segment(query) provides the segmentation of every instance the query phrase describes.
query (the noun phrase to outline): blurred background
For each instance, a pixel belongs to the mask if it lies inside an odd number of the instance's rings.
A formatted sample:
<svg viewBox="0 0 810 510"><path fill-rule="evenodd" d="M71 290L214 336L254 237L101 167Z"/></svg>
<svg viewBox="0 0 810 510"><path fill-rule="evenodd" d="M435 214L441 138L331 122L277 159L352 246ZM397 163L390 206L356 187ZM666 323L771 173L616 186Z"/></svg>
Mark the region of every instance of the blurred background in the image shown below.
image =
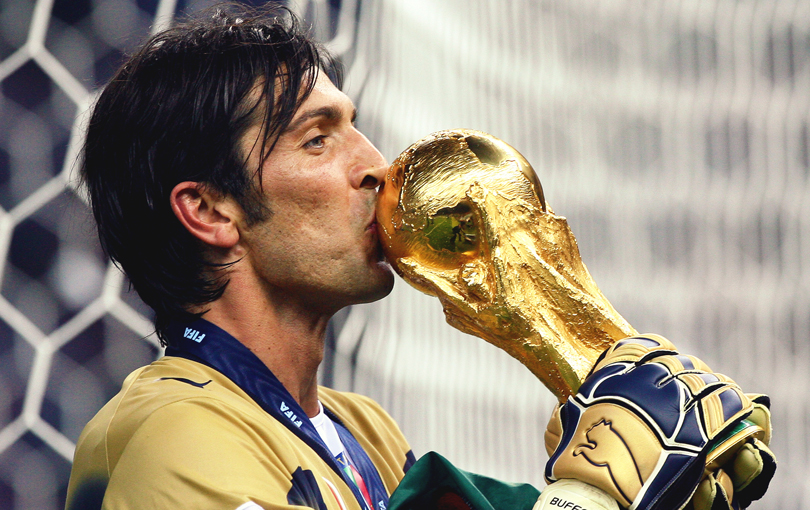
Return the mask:
<svg viewBox="0 0 810 510"><path fill-rule="evenodd" d="M752 508L810 509L810 398L810 266L810 182L810 2L799 0L376 0L302 0L288 3L347 65L346 90L359 108L358 125L390 161L416 139L439 129L463 127L487 131L511 143L531 161L556 212L567 217L593 277L616 308L640 331L659 333L738 381L745 390L769 393L772 398L779 469L768 494ZM151 314L100 251L88 207L75 179L85 111L129 50L182 13L210 6L208 0L0 0L0 509L62 509L75 442L84 424L118 389L126 374L162 354L152 333ZM392 295L381 302L344 309L331 323L322 383L375 397L398 421L418 455L435 449L466 470L542 487L543 433L554 400L521 364L484 342L447 327L439 304L399 281Z"/></svg>

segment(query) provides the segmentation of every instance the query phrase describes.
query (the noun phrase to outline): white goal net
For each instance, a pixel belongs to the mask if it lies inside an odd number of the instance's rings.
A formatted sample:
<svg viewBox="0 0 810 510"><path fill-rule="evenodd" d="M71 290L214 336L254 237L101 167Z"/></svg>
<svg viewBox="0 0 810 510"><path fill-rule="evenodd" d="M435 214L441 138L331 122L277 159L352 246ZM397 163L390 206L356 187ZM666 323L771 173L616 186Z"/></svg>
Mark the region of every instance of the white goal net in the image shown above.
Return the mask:
<svg viewBox="0 0 810 510"><path fill-rule="evenodd" d="M292 5L347 63L346 89L359 109L358 125L390 160L411 143L435 130L462 127L488 131L518 148L535 167L554 211L567 217L593 277L613 304L639 331L659 333L739 382L744 389L772 396L778 471L768 495L753 508L810 509L810 398L810 267L802 262L810 257L810 3L798 0L662 0L645 2L580 0L300 0ZM75 160L82 141L82 114L128 50L182 10L212 3L175 0L0 0L0 509L61 508L75 442L84 424L117 390L126 373L159 355L148 311L100 252L89 212L75 181ZM417 454L436 449L462 468L513 481L529 481L542 488L543 432L554 399L521 364L484 342L447 327L439 303L399 281L391 297L341 312L331 327L324 382L374 397L397 419Z"/></svg>

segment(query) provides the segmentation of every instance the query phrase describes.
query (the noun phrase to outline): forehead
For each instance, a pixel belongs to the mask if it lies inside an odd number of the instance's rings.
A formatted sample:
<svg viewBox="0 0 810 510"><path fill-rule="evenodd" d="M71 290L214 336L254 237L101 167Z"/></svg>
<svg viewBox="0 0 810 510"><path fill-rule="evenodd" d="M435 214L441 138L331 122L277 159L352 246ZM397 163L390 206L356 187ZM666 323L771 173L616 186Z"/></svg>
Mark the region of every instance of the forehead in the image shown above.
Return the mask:
<svg viewBox="0 0 810 510"><path fill-rule="evenodd" d="M241 146L249 154L263 144L264 137L268 146L275 145L273 139L276 135L280 138L300 127L307 118L322 117L327 116L331 118L353 114L354 106L349 97L335 86L324 71L319 71L307 97L299 103L292 115L288 112L287 120L273 126L272 122L279 122L278 116L271 121L269 133L267 114L268 102L263 98L266 89L263 77L257 79L246 102L252 108L244 135L241 138ZM272 89L274 96L275 116L282 115L281 96L286 88L285 77L278 77ZM299 102L306 89L303 85L298 91ZM329 112L331 115L319 115L323 113Z"/></svg>
<svg viewBox="0 0 810 510"><path fill-rule="evenodd" d="M293 122L300 117L308 115L314 110L326 106L337 108L341 110L353 110L354 106L349 97L335 86L325 72L321 71L317 73L317 78L309 95L300 105L293 118Z"/></svg>
<svg viewBox="0 0 810 510"><path fill-rule="evenodd" d="M313 93L317 91L319 94L339 96L349 100L348 96L336 87L327 74L321 69L317 74L313 89Z"/></svg>

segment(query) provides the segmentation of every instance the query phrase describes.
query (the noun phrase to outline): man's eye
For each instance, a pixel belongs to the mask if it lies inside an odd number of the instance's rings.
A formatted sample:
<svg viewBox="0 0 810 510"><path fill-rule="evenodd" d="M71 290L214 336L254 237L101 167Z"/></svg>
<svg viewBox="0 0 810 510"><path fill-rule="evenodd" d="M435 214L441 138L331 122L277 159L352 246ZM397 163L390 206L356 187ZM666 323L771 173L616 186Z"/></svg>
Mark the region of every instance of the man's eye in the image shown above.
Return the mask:
<svg viewBox="0 0 810 510"><path fill-rule="evenodd" d="M313 138L307 142L306 141L305 147L313 149L319 149L324 147L325 136L321 135Z"/></svg>

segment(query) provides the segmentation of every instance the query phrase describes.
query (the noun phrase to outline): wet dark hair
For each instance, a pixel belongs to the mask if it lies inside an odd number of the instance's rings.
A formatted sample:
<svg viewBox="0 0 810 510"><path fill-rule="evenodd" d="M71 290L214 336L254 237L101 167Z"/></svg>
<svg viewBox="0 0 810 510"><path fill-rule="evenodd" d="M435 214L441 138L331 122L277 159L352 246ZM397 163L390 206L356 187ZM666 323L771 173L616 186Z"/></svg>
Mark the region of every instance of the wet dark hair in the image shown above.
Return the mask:
<svg viewBox="0 0 810 510"><path fill-rule="evenodd" d="M301 103L310 94L318 72L326 71L340 88L340 67L329 54L303 31L293 13L275 4L259 9L237 4L222 4L152 37L126 62L103 91L91 112L80 173L88 191L103 249L121 267L144 302L154 309L157 335L166 346L166 327L172 319L188 320L200 315L188 311L220 298L227 284L227 267L207 261L205 247L185 229L173 213L169 199L172 189L182 181L196 181L215 193L233 197L244 210L249 224L264 220L272 213L261 197L261 167L248 169L247 156L240 148L239 141L249 126L262 123L263 131L254 149L266 157L289 124ZM252 93L258 86L262 97Z"/></svg>

